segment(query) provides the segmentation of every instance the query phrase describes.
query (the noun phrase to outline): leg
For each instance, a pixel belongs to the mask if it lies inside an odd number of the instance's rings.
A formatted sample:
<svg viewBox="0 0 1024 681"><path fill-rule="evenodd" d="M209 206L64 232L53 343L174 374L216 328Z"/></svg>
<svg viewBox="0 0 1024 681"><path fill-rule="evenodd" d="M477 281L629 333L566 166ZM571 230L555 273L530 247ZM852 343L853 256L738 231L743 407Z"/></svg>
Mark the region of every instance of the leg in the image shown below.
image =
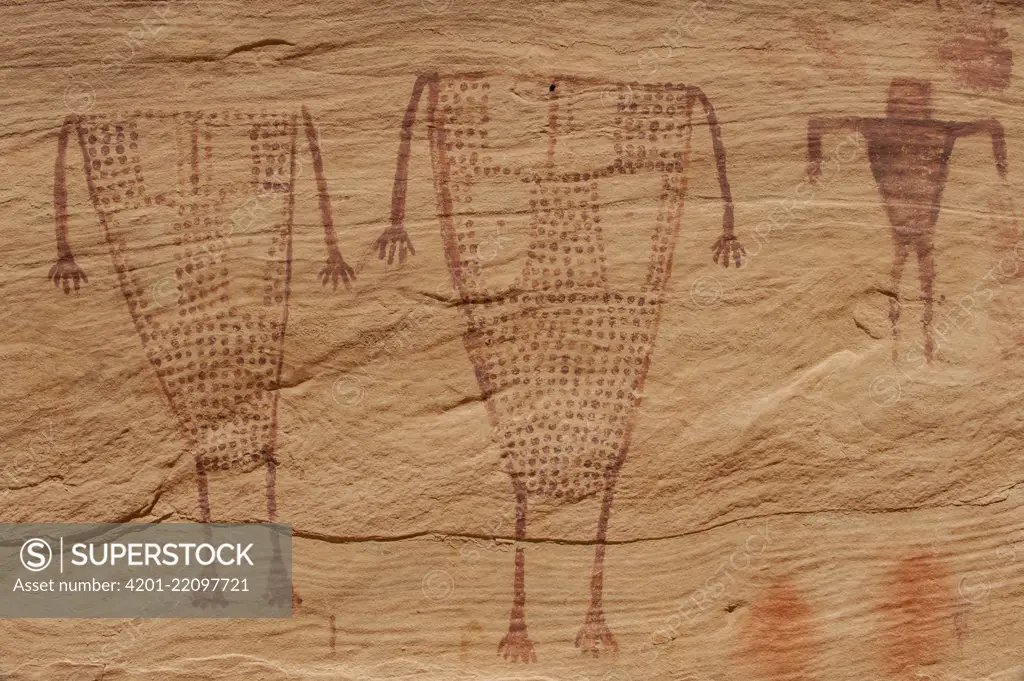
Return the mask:
<svg viewBox="0 0 1024 681"><path fill-rule="evenodd" d="M329 630L330 628L329 644L331 655L334 656L336 652L336 616L332 614L329 618Z"/></svg>
<svg viewBox="0 0 1024 681"><path fill-rule="evenodd" d="M210 508L207 476L201 459L197 455L196 460L197 481L199 502L202 522L207 523L211 522L211 513Z"/></svg>
<svg viewBox="0 0 1024 681"><path fill-rule="evenodd" d="M525 618L525 556L522 548L517 546L515 556L515 567L513 591L513 601L508 632L498 645L498 652L505 658L513 661L536 662L537 658L534 650L533 643L529 640ZM516 519L515 538L517 542L525 539L526 510L527 506L525 489L514 483L516 496Z"/></svg>
<svg viewBox="0 0 1024 681"><path fill-rule="evenodd" d="M208 478L201 458L196 456L197 483L202 523L207 524L212 522L208 489ZM220 591L194 591L190 593L193 604L205 609L209 606L223 607L227 605L227 601ZM217 578L215 566L211 565L203 569L202 576L208 578ZM213 537L211 529L207 528L204 534L206 543L212 543Z"/></svg>
<svg viewBox="0 0 1024 681"><path fill-rule="evenodd" d="M933 317L933 293L935 274L935 265L933 251L933 239L931 234L925 234L918 238L916 245L921 292L924 308L922 316L922 322L924 338L924 353L927 362L931 363L934 353L934 343L932 335L931 324Z"/></svg>
<svg viewBox="0 0 1024 681"><path fill-rule="evenodd" d="M909 252L909 246L905 239L893 232L894 256L891 273L891 279L893 291L890 301L889 319L893 338L892 359L896 363L898 354L899 335L898 324L901 310L900 295L900 283L903 271Z"/></svg>
<svg viewBox="0 0 1024 681"><path fill-rule="evenodd" d="M589 653L596 657L602 650L615 652L618 648L614 636L605 623L602 604L603 586L603 568L605 549L606 531L612 504L614 482L609 481L606 488L598 524L594 562L591 581L591 601L584 624L576 636L575 645L585 653Z"/></svg>
<svg viewBox="0 0 1024 681"><path fill-rule="evenodd" d="M276 463L271 454L267 461L266 484L267 506L268 521L273 524L276 520L277 515L276 500Z"/></svg>
<svg viewBox="0 0 1024 681"><path fill-rule="evenodd" d="M293 616L298 609L303 599L290 580L285 570L277 533L271 535L273 550L271 568L267 593L267 600L272 605L280 603L290 596ZM267 458L266 486L268 519L270 523L275 523L277 518L276 497L276 462L272 453Z"/></svg>

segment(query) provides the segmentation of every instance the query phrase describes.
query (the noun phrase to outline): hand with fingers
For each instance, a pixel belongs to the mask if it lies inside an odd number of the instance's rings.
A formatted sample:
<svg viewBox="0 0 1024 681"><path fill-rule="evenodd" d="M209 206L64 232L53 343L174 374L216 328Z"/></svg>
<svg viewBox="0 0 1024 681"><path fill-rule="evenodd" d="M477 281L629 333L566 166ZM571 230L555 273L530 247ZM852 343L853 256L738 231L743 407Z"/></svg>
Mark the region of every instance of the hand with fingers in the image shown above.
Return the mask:
<svg viewBox="0 0 1024 681"><path fill-rule="evenodd" d="M88 281L86 274L77 264L71 256L64 256L57 261L50 270L47 278L52 281L56 287L63 287L65 294L69 294L73 285L75 292L80 291L80 283L87 283Z"/></svg>
<svg viewBox="0 0 1024 681"><path fill-rule="evenodd" d="M728 268L731 259L737 268L741 267L742 259L746 254L745 250L739 241L735 236L728 235L722 235L715 243L712 247L713 259L716 264L721 261L722 266Z"/></svg>
<svg viewBox="0 0 1024 681"><path fill-rule="evenodd" d="M329 253L326 265L320 272L318 276L324 286L331 282L335 291L338 287L339 280L342 281L346 289L350 289L350 282L356 279L355 272L343 259L339 250L335 249Z"/></svg>
<svg viewBox="0 0 1024 681"><path fill-rule="evenodd" d="M396 227L392 226L385 230L377 240L376 244L378 248L378 256L382 261L387 255L387 264L393 264L397 250L399 264L403 264L408 255L415 255L415 250L408 234L402 226Z"/></svg>
<svg viewBox="0 0 1024 681"><path fill-rule="evenodd" d="M821 183L822 173L822 160L818 158L808 161L807 167L807 174L809 182L813 185L818 185Z"/></svg>

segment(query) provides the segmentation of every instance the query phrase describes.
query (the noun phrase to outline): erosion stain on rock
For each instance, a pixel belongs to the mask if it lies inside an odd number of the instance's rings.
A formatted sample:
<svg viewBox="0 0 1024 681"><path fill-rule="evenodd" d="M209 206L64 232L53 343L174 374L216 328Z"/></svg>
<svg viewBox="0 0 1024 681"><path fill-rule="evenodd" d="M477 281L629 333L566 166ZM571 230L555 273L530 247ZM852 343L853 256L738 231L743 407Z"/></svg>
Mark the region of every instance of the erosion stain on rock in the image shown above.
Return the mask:
<svg viewBox="0 0 1024 681"><path fill-rule="evenodd" d="M882 620L881 662L889 677L912 675L916 668L939 662L945 649L951 645L948 625L953 614L954 602L951 577L939 560L927 554L912 554L901 558L887 568L883 577L881 600L877 608Z"/></svg>
<svg viewBox="0 0 1024 681"><path fill-rule="evenodd" d="M1007 44L1008 30L997 24L991 12L971 12L955 11L943 27L944 39L937 49L938 59L959 87L977 93L985 93L1004 90L1011 84L1013 67L1013 51Z"/></svg>
<svg viewBox="0 0 1024 681"><path fill-rule="evenodd" d="M812 608L804 601L792 577L782 577L777 579L768 587L763 596L752 603L750 609L751 614L745 637L745 656L754 667L757 679L764 681L810 681L817 642Z"/></svg>
<svg viewBox="0 0 1024 681"><path fill-rule="evenodd" d="M469 624L463 627L460 642L459 659L464 662L470 659L472 650L480 638L484 630L482 624L476 620L472 620Z"/></svg>
<svg viewBox="0 0 1024 681"><path fill-rule="evenodd" d="M862 61L855 56L856 52L852 45L841 38L835 29L811 17L803 16L792 20L792 26L799 36L818 56L829 80L836 80L842 82L858 82L863 80L865 71Z"/></svg>

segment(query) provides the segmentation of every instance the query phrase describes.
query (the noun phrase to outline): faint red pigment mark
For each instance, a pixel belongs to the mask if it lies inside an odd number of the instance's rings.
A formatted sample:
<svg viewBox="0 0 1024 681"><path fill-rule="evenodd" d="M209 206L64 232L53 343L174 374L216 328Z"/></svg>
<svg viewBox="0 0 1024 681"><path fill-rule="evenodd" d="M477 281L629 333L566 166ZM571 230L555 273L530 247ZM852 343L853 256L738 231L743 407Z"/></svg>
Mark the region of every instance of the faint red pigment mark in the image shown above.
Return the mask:
<svg viewBox="0 0 1024 681"><path fill-rule="evenodd" d="M842 81L863 80L865 71L860 60L853 56L857 53L850 44L840 38L837 33L821 22L808 17L793 19L793 25L795 29L813 50L821 55L823 66L829 79Z"/></svg>
<svg viewBox="0 0 1024 681"><path fill-rule="evenodd" d="M1016 257L1017 249L1024 241L1024 231L1017 215L1012 197L1011 191L1008 187L1005 196L990 197L987 203L990 217L990 223L997 235L997 253L1003 253L1012 252ZM1017 267L1012 276L1016 279L1024 279L1024 267Z"/></svg>
<svg viewBox="0 0 1024 681"><path fill-rule="evenodd" d="M926 553L901 558L887 569L882 580L881 602L876 609L882 618L883 638L885 644L881 651L884 670L890 677L911 678L919 667L939 663L944 652L950 647L949 624L954 615L955 602L951 577L940 561Z"/></svg>
<svg viewBox="0 0 1024 681"><path fill-rule="evenodd" d="M932 329L935 272L934 243L942 196L948 174L950 157L957 139L974 134L990 134L998 175L1004 180L1008 171L1003 126L995 118L965 123L932 119L931 96L932 88L930 82L898 77L891 82L886 116L878 118L843 117L810 120L808 130L808 171L811 182L817 182L821 175L823 134L845 131L861 133L867 140L869 162L892 228L894 254L891 272L892 291L889 316L893 339L893 361L898 357L899 332L898 325L901 310L900 283L905 264L911 252L916 256L924 311L922 317L925 359L930 362L935 351Z"/></svg>
<svg viewBox="0 0 1024 681"><path fill-rule="evenodd" d="M750 619L746 632L746 644L747 656L753 663L760 677L766 681L811 681L814 656L818 645L811 607L803 600L792 578L782 577L773 582L761 598L752 603L750 610Z"/></svg>
<svg viewBox="0 0 1024 681"><path fill-rule="evenodd" d="M963 645L965 640L969 635L970 631L969 620L969 612L970 604L965 599L961 599L957 604L953 620L954 634L956 638L958 649L962 655Z"/></svg>
<svg viewBox="0 0 1024 681"><path fill-rule="evenodd" d="M943 29L944 40L937 49L937 58L958 86L979 93L1005 90L1011 82L1013 65L1013 54L1011 48L1005 44L1008 39L1008 30L996 24L994 3L972 1L967 3L947 3L952 11L937 3L944 16Z"/></svg>
<svg viewBox="0 0 1024 681"><path fill-rule="evenodd" d="M714 262L738 267L745 252L733 233L733 207L720 128L714 108L700 87L671 84L649 85L567 77L539 78L538 98L546 104L546 154L534 167L495 163L489 141L493 73L447 75L429 74L418 77L402 124L392 206L392 222L379 240L379 256L393 262L395 250L408 242L404 222L410 149L416 114L426 90L426 127L442 241L450 275L468 325L464 338L516 501L515 540L525 540L528 499L543 496L569 502L600 495L602 499L590 585L591 601L574 643L586 655L617 651L617 643L603 616L603 596L606 537L617 474L626 456L657 333L683 211L694 107L700 104L710 134L724 208L722 235L711 248ZM605 239L601 222L600 187L610 178L641 173L660 177L658 218L641 239L652 248L645 282L630 290L613 290L606 276ZM530 243L518 278L508 291L490 289L480 251L479 225L494 217L473 201L489 178L529 184ZM618 104L607 111L614 134L606 164L576 168L570 155L560 154L559 137L575 131L570 98L562 91L580 85L609 87ZM525 552L516 547L508 632L498 644L498 653L508 660L534 662L537 657L526 626Z"/></svg>
<svg viewBox="0 0 1024 681"><path fill-rule="evenodd" d="M555 84L552 84L549 89L550 95L550 100L548 106L548 112L547 135L548 142L547 159L547 167L553 169L555 166L555 157L556 147L558 140L558 125L559 93Z"/></svg>
<svg viewBox="0 0 1024 681"><path fill-rule="evenodd" d="M483 631L482 625L477 621L473 619L463 630L460 641L460 652L459 654L460 660L467 661L471 650L475 641Z"/></svg>

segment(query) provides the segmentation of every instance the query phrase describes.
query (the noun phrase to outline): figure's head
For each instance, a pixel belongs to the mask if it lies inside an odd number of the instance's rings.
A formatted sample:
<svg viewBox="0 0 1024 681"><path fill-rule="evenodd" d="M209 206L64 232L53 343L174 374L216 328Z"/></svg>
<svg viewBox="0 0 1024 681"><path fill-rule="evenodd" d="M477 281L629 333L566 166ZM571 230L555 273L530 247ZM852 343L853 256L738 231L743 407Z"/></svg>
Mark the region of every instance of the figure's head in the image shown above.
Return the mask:
<svg viewBox="0 0 1024 681"><path fill-rule="evenodd" d="M911 78L896 78L891 81L888 99L887 114L889 118L910 119L926 119L931 117L931 108L932 86L930 82Z"/></svg>

